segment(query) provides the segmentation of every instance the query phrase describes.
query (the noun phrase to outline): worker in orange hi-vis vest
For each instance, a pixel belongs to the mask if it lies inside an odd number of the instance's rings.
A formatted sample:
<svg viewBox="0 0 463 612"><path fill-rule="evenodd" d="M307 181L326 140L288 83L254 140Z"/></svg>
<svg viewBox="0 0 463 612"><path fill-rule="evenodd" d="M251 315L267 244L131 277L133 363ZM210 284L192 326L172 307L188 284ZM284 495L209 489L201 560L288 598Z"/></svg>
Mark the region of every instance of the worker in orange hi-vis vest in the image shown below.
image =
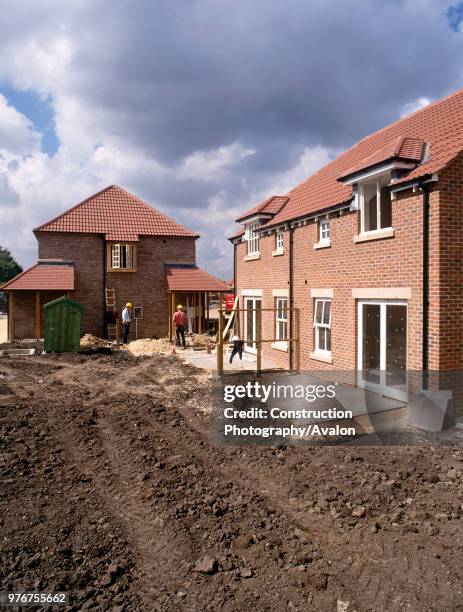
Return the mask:
<svg viewBox="0 0 463 612"><path fill-rule="evenodd" d="M173 316L173 322L176 328L176 346L183 346L183 348L186 348L185 332L185 328L187 321L187 317L184 311L182 305L178 305L176 311Z"/></svg>

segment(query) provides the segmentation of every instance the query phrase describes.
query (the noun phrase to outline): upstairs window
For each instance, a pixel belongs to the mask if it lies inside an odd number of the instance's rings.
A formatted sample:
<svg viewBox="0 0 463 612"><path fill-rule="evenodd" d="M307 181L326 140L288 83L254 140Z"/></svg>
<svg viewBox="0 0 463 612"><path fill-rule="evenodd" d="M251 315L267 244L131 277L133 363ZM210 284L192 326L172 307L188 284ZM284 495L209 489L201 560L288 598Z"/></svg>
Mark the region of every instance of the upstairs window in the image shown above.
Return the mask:
<svg viewBox="0 0 463 612"><path fill-rule="evenodd" d="M327 219L321 219L319 222L319 242L323 244L325 243L329 243L330 239L329 219L325 218Z"/></svg>
<svg viewBox="0 0 463 612"><path fill-rule="evenodd" d="M279 251L283 251L284 245L284 236L283 232L279 231L277 231L276 236L276 250Z"/></svg>
<svg viewBox="0 0 463 612"><path fill-rule="evenodd" d="M315 348L316 352L327 353L331 354L331 300L327 299L315 299L315 306L314 322L315 334Z"/></svg>
<svg viewBox="0 0 463 612"><path fill-rule="evenodd" d="M259 235L257 231L260 223L256 222L246 226L245 235L245 239L247 243L247 255L254 255L259 254Z"/></svg>
<svg viewBox="0 0 463 612"><path fill-rule="evenodd" d="M128 243L112 243L108 245L108 250L107 254L108 258L108 270L134 271L136 268L136 246Z"/></svg>
<svg viewBox="0 0 463 612"><path fill-rule="evenodd" d="M364 233L392 227L392 204L390 192L386 186L390 179L383 177L359 185L361 222L361 233Z"/></svg>

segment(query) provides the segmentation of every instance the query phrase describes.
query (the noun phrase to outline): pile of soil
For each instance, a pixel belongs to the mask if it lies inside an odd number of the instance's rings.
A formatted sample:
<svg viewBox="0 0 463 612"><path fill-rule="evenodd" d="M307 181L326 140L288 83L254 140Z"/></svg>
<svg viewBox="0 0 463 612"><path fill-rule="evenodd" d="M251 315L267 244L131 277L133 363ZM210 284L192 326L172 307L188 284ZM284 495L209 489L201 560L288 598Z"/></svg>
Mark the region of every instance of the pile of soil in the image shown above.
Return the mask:
<svg viewBox="0 0 463 612"><path fill-rule="evenodd" d="M0 502L2 552L0 575L1 591L70 591L71 610L189 610L352 611L455 610L462 609L463 559L463 451L457 448L243 447L215 447L210 418L201 408L213 405L211 383L200 370L179 362L176 356L157 355L142 360L120 350L110 355L49 355L0 360L0 464L3 487Z"/></svg>
<svg viewBox="0 0 463 612"><path fill-rule="evenodd" d="M131 353L136 356L152 356L156 354L170 354L175 353L175 345L167 338L154 339L146 338L135 340L127 344L125 348ZM186 336L186 341L187 347L195 349L200 348L205 348L208 341L212 347L213 346L213 342L211 338L205 334L194 334Z"/></svg>
<svg viewBox="0 0 463 612"><path fill-rule="evenodd" d="M113 346L113 342L98 337L91 334L86 334L80 339L80 344L81 348L87 349L108 348Z"/></svg>
<svg viewBox="0 0 463 612"><path fill-rule="evenodd" d="M126 345L126 349L135 356L151 356L157 354L168 354L173 352L173 346L168 338L152 339L147 338L145 339L139 339L131 342Z"/></svg>

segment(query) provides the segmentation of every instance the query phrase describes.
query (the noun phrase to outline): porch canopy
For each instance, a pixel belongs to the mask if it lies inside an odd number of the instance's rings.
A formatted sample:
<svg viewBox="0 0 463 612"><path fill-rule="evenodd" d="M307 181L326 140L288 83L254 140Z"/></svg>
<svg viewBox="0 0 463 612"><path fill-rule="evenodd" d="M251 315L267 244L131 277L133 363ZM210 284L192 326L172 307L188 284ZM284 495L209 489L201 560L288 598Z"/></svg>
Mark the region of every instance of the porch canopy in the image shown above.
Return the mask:
<svg viewBox="0 0 463 612"><path fill-rule="evenodd" d="M228 284L210 274L193 264L166 264L165 268L169 298L169 335L171 339L173 334L172 317L176 307L177 301L187 302L188 307L187 311L192 330L202 334L205 328L205 323L209 318L209 293L216 293L222 294L231 292Z"/></svg>
<svg viewBox="0 0 463 612"><path fill-rule="evenodd" d="M25 310L21 314L21 319L28 318L26 305L30 302L25 296L35 294L35 317L32 312L30 316L35 318L35 331L36 338L40 339L41 323L41 292L74 291L75 279L74 262L62 260L38 260L36 264L21 273L0 287L0 291L6 291L9 295L8 320L8 336L10 340L14 340L15 298L15 294L18 298L18 311ZM23 300L20 296L24 296Z"/></svg>

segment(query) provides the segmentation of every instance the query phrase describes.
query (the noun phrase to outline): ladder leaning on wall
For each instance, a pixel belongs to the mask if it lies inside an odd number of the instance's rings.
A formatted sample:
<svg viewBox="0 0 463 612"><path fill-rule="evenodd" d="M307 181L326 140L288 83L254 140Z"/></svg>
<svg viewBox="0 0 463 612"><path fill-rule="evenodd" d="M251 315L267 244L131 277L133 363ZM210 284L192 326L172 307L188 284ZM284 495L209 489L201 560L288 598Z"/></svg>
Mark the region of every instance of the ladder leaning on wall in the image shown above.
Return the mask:
<svg viewBox="0 0 463 612"><path fill-rule="evenodd" d="M114 287L110 288L106 287L105 290L105 319L106 317L106 313L111 311L117 314L115 289ZM119 343L119 322L116 317L115 323L110 323L106 322L106 331L107 339L116 341L117 346Z"/></svg>

